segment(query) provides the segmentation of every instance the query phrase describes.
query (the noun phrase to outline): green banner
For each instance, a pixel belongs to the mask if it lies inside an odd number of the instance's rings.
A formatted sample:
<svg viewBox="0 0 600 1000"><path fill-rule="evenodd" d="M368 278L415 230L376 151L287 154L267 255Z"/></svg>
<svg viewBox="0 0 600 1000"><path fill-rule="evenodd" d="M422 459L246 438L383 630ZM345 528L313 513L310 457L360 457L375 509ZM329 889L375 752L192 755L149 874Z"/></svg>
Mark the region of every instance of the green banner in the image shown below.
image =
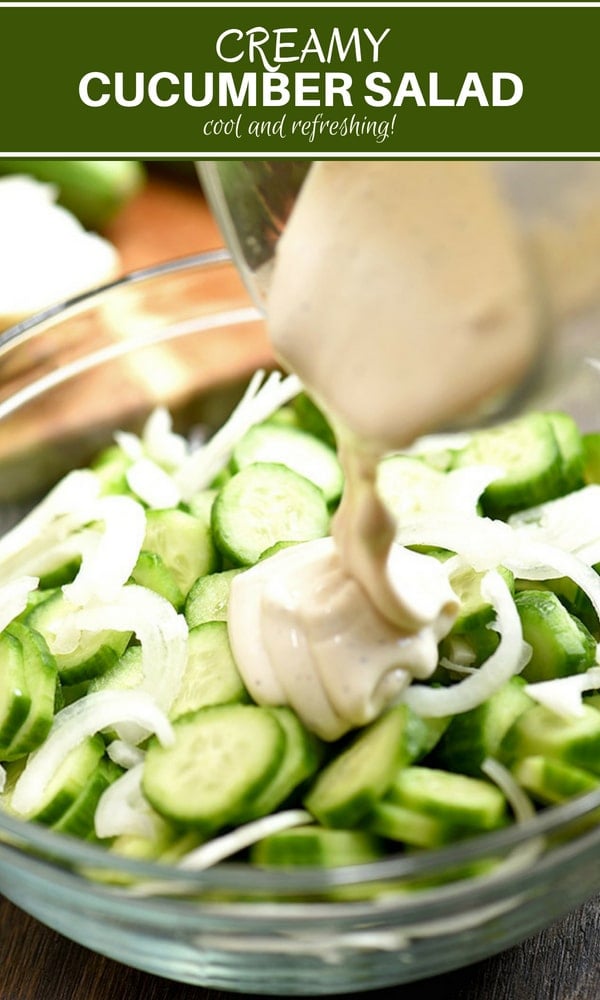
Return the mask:
<svg viewBox="0 0 600 1000"><path fill-rule="evenodd" d="M0 156L142 156L146 158L245 156L525 156L600 155L594 110L600 89L597 48L600 25L600 7L551 5L311 4L36 4L0 5L0 21L3 55L0 65L1 121Z"/></svg>

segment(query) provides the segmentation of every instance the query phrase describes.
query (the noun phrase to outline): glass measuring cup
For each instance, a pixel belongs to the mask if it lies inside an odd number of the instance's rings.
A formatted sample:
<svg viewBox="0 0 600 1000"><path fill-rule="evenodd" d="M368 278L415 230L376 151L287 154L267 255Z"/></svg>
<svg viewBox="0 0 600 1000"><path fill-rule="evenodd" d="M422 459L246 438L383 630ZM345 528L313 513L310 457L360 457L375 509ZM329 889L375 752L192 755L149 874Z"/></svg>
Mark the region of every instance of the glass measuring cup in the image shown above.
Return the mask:
<svg viewBox="0 0 600 1000"><path fill-rule="evenodd" d="M491 417L526 405L569 409L585 428L597 424L598 376L587 361L600 352L600 198L600 162L540 160L530 161L500 160L488 162L523 235L538 294L542 346L532 371L510 400L490 404ZM264 309L270 269L278 239L282 233L312 161L296 159L200 161L197 166L202 185L238 269L259 308Z"/></svg>

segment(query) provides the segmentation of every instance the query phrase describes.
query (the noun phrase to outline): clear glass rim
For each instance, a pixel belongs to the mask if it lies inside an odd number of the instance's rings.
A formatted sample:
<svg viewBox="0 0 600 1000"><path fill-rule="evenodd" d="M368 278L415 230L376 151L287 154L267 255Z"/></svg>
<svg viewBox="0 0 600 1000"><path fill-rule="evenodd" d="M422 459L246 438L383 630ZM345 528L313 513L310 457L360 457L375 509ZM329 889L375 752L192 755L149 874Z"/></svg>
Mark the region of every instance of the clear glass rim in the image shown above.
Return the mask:
<svg viewBox="0 0 600 1000"><path fill-rule="evenodd" d="M73 309L93 305L96 300L111 292L127 286L146 281L161 276L198 268L202 269L211 265L226 264L233 264L230 252L223 248L186 255L134 270L92 289L56 303L18 322L0 333L0 351L38 327L46 324L49 320L59 318L65 313Z"/></svg>
<svg viewBox="0 0 600 1000"><path fill-rule="evenodd" d="M296 871L258 869L244 863L226 861L202 871L183 870L175 865L161 862L132 860L111 854L103 846L86 843L36 824L0 813L0 851L8 849L30 857L30 851L42 853L45 863L62 862L67 869L79 866L114 872L132 879L146 879L179 887L184 891L221 888L235 889L240 892L279 892L304 894L308 891L329 890L333 887L381 882L404 878L432 877L438 872L483 858L496 852L505 852L536 839L558 834L600 809L600 789L559 806L547 807L528 820L451 846L408 855L399 853L374 862L325 870L321 868L303 868ZM133 271L93 290L63 301L24 320L0 334L0 350L51 320L59 318L74 307L81 308L124 286L187 270L233 263L229 250L219 249L180 257ZM586 829L579 839L595 840L600 846L600 824L595 830ZM550 858L555 851L540 850L540 857ZM338 903L334 906L348 906L348 903Z"/></svg>
<svg viewBox="0 0 600 1000"><path fill-rule="evenodd" d="M189 870L163 862L134 860L111 854L104 846L84 842L34 823L20 820L8 814L0 814L0 851L5 847L30 857L30 851L41 852L45 861L62 862L70 869L76 866L124 875L134 880L148 880L158 885L167 884L184 892L207 889L233 889L237 892L275 892L302 894L340 887L404 879L427 878L492 855L503 854L538 840L542 845L535 860L550 858L562 848L572 849L577 842L600 847L600 826L585 829L579 836L548 850L543 845L543 838L567 832L571 825L584 820L600 808L600 789L559 806L548 807L529 819L446 847L407 854L399 853L373 862L334 868L260 869L243 862L224 861L204 870ZM461 884L474 879L460 879Z"/></svg>

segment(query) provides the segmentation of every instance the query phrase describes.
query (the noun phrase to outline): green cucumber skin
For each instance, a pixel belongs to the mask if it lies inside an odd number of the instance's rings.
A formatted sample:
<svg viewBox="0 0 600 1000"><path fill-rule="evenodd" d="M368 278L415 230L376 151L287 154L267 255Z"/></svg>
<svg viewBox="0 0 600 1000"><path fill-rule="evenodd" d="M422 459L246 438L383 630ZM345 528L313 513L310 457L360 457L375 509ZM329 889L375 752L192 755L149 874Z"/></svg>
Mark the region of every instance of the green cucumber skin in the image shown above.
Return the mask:
<svg viewBox="0 0 600 1000"><path fill-rule="evenodd" d="M501 743L512 724L526 711L535 705L535 701L524 691L526 683L521 677L512 679L487 700L475 708L453 717L433 753L434 765L475 777L481 775L481 766L486 757L494 757L498 754Z"/></svg>
<svg viewBox="0 0 600 1000"><path fill-rule="evenodd" d="M530 683L550 680L586 671L596 662L596 641L586 627L569 613L552 591L526 589L517 594L515 602L522 625L524 639L532 647L531 657L521 674Z"/></svg>
<svg viewBox="0 0 600 1000"><path fill-rule="evenodd" d="M544 706L536 704L520 715L507 732L499 747L499 758L509 767L513 766L522 758L533 756L546 756L600 775L600 711L588 704L584 704L581 715L574 718L561 717Z"/></svg>
<svg viewBox="0 0 600 1000"><path fill-rule="evenodd" d="M519 510L559 496L563 491L563 467L562 458L553 428L544 414L535 412L490 429L475 432L470 442L456 454L453 467L458 468L479 464L502 465L505 469L505 475L494 481L486 488L481 500L482 510L485 515L494 518L504 519Z"/></svg>
<svg viewBox="0 0 600 1000"><path fill-rule="evenodd" d="M168 821L185 828L194 828L212 835L224 826L237 824L252 806L256 797L268 784L277 770L285 744L284 730L270 710L253 705L228 704L206 707L181 717L174 722L175 744L164 748L154 739L150 742L144 763L143 792L155 810Z"/></svg>

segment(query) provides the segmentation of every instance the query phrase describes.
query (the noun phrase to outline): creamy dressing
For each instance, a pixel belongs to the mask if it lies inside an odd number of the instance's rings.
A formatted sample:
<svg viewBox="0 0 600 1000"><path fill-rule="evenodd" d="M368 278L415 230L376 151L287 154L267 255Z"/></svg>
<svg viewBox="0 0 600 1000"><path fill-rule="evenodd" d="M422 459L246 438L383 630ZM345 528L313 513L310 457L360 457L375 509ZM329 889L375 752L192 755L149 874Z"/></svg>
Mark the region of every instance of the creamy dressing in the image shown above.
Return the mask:
<svg viewBox="0 0 600 1000"><path fill-rule="evenodd" d="M267 303L268 332L281 365L296 372L334 425L345 476L345 492L333 522L333 540L288 549L234 579L230 607L230 633L237 663L253 697L259 702L292 705L310 728L329 740L371 719L400 696L413 677L429 677L437 664L437 644L450 628L458 607L442 564L427 557L409 554L394 543L395 525L376 490L376 470L382 455L514 388L530 366L538 348L536 308L518 234L484 164L472 162L380 162L344 161L313 164L277 249Z"/></svg>

